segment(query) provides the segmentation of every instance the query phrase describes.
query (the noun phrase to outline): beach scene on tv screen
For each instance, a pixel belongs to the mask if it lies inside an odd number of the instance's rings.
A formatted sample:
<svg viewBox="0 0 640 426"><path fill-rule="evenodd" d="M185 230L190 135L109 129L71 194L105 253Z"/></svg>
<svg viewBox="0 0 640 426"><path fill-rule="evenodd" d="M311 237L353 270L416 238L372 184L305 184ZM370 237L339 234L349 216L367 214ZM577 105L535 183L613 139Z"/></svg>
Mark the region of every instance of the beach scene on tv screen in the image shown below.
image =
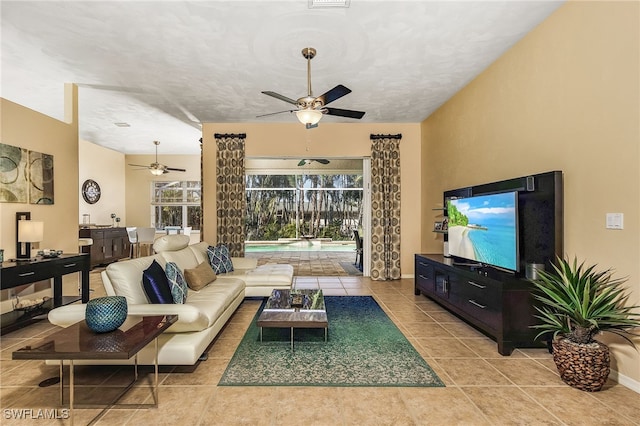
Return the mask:
<svg viewBox="0 0 640 426"><path fill-rule="evenodd" d="M451 255L477 262L493 265L511 270L517 270L517 193L509 192L505 193L451 200L448 204L448 231L449 251Z"/></svg>

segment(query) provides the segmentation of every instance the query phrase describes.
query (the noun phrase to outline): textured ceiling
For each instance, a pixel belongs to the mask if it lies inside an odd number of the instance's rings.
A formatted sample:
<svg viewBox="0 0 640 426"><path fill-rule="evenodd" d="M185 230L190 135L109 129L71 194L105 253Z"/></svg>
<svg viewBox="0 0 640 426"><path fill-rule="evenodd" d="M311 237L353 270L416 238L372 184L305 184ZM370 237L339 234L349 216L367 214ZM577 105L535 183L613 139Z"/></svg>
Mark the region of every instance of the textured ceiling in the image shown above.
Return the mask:
<svg viewBox="0 0 640 426"><path fill-rule="evenodd" d="M2 38L1 65L2 97L62 120L63 116L63 84L70 81L79 84L80 138L129 154L153 153L153 140L161 140L160 154L198 154L201 122L296 122L295 116L287 113L260 118L256 115L290 109L288 104L260 93L268 89L294 99L306 95L306 61L300 53L308 45L319 51L312 61L312 87L316 96L341 83L354 92L332 103L331 107L366 111L363 122L393 123L422 121L561 5L562 1L375 1L353 0L349 9L309 9L307 0L270 1L173 1L139 2L84 1L11 2L1 1ZM353 122L346 118L325 116L321 122ZM130 127L116 127L115 122L129 122Z"/></svg>

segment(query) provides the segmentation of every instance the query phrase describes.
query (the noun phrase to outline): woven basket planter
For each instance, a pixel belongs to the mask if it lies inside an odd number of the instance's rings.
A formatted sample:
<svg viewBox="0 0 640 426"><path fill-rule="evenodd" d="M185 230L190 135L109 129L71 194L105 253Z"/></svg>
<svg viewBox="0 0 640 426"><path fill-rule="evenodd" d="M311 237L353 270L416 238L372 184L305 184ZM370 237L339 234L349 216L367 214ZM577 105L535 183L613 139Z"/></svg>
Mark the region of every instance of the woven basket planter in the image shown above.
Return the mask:
<svg viewBox="0 0 640 426"><path fill-rule="evenodd" d="M560 338L553 341L553 358L562 380L569 385L576 388L584 391L593 392L601 390L608 378L610 371L610 358L608 346L598 342L583 344L574 343L564 338Z"/></svg>

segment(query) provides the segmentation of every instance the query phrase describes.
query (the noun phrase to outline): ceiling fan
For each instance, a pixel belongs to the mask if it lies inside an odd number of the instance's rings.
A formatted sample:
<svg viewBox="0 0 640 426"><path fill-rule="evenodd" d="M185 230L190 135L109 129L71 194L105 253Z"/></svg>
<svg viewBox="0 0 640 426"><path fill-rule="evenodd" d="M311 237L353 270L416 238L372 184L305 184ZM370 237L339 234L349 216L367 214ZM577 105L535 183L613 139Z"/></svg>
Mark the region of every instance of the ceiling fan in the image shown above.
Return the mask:
<svg viewBox="0 0 640 426"><path fill-rule="evenodd" d="M314 162L314 161L319 163L325 165L330 163L330 160L326 159L302 159L297 165L300 167L311 163Z"/></svg>
<svg viewBox="0 0 640 426"><path fill-rule="evenodd" d="M352 91L343 85L338 85L327 92L317 97L313 97L311 86L311 60L316 56L316 49L309 47L302 50L303 57L307 59L307 96L295 100L271 91L263 91L262 93L281 100L290 104L296 105L297 109L293 110L279 111L279 112L260 115L257 117L262 117L287 112L295 112L297 117L301 123L305 124L307 129L313 128L317 126L323 114L339 116L357 119L361 119L365 114L365 112L350 110L327 107L328 104L350 93Z"/></svg>
<svg viewBox="0 0 640 426"><path fill-rule="evenodd" d="M172 168L162 164L158 163L158 153L157 155L158 145L161 143L158 141L153 141L154 145L156 146L155 151L155 162L154 162L147 166L142 165L130 164L128 165L131 166L145 168L149 170L151 174L158 176L168 173L171 171L186 172L186 169L178 168Z"/></svg>

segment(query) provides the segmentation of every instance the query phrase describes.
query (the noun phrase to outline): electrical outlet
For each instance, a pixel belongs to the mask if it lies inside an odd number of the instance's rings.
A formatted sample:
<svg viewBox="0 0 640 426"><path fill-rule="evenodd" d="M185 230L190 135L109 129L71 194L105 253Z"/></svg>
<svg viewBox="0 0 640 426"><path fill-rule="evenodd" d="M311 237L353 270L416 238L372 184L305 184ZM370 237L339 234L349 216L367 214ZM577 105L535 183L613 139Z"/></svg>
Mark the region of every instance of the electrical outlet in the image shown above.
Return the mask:
<svg viewBox="0 0 640 426"><path fill-rule="evenodd" d="M614 229L618 230L623 229L623 213L607 213L606 216L606 229Z"/></svg>

